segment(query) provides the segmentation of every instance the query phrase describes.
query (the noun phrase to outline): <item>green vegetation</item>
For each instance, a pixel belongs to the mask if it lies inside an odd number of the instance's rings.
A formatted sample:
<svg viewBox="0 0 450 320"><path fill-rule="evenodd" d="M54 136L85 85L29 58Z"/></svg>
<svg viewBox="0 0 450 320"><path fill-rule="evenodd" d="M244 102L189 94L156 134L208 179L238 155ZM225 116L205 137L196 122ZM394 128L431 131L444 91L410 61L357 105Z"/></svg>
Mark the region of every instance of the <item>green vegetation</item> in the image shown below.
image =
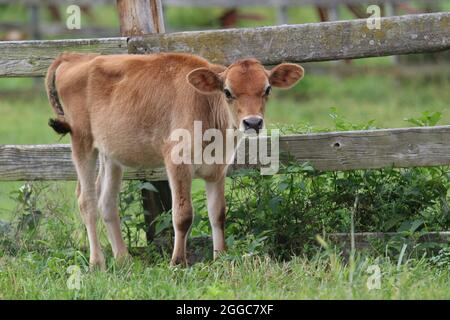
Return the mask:
<svg viewBox="0 0 450 320"><path fill-rule="evenodd" d="M373 243L371 250L357 250L354 258L345 256L339 248L319 237L318 246L302 236L318 233L314 224L308 221L300 228L294 224L278 225L279 229L287 227L284 240L274 242L269 238L278 231L273 226L291 218L286 211L262 209L260 213L250 212L244 216L245 210L254 207L254 195L246 207L247 199L241 200L231 192L227 193L233 200L229 214L230 221L227 225L229 253L212 262L210 249L203 249L206 259L187 268L172 268L168 266L169 250L161 251L152 244L143 250L132 250L135 258L127 264L118 267L111 257L103 227L102 239L107 255L107 272L88 271L87 241L81 221L57 184L34 183L26 185L14 194L18 205L11 223L0 223L0 295L0 299L245 299L450 299L450 253L448 245L438 249L430 257L428 248L414 243L414 239L426 226L416 223L401 223L404 237L388 243ZM126 210L123 219L123 232L129 244L134 247L141 237L139 208L133 198L139 188L138 182L125 185L121 198L121 208ZM204 204L201 194L194 197L197 216L192 233L197 236L207 231ZM162 215L158 221L156 229L160 237L170 237L170 215ZM297 244L306 253L281 259L282 252L298 239L305 241ZM351 215L345 209L330 218L346 230ZM261 184L255 174L246 182L251 185L241 189L246 192L257 184L260 192L267 193L269 180ZM361 228L361 222L376 218L366 216L361 212L362 217L358 217L357 228ZM308 175L313 171L304 165L300 171ZM318 206L316 212L322 219L326 216L319 211L325 206ZM397 248L407 244L407 250L402 253ZM308 214L293 217L312 218ZM80 278L79 290L74 287ZM295 228L302 234L292 234ZM262 201L270 199L263 194ZM321 201L330 201L326 195ZM245 183L238 179L233 183ZM363 204L365 192L361 192ZM380 280L377 288L377 274Z"/></svg>
<svg viewBox="0 0 450 320"><path fill-rule="evenodd" d="M0 259L0 299L241 299L450 299L450 273L448 268L440 268L423 260L414 261L410 260L397 267L397 262L386 259L357 259L354 269L337 256L322 253L311 259L297 257L288 262L277 262L265 257L247 257L235 262L222 259L215 262L199 263L187 269L169 268L166 262L149 263L147 259L135 258L132 265L120 268L111 265L106 273L82 271L80 290L68 290L67 283L70 274L66 272L68 267L86 258L75 252L69 260L66 253L55 252L51 253L27 252L17 257L5 256ZM368 272L369 265L378 265L381 272L380 289L368 290L367 283L373 275Z"/></svg>

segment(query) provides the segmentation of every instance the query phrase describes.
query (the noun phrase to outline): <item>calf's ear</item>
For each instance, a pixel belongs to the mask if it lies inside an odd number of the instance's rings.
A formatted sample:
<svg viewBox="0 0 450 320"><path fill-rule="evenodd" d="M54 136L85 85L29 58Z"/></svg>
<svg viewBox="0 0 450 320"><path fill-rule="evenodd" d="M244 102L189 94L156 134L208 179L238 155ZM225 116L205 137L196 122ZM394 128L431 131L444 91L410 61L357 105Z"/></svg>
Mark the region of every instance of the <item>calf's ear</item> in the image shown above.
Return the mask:
<svg viewBox="0 0 450 320"><path fill-rule="evenodd" d="M272 86L282 88L289 88L295 85L298 81L302 79L304 74L304 69L300 66L296 64L288 63L283 63L278 65L269 71L269 82Z"/></svg>
<svg viewBox="0 0 450 320"><path fill-rule="evenodd" d="M187 76L188 83L201 93L207 94L212 93L216 91L221 91L223 86L223 82L221 78L218 74L207 68L200 68L192 70Z"/></svg>

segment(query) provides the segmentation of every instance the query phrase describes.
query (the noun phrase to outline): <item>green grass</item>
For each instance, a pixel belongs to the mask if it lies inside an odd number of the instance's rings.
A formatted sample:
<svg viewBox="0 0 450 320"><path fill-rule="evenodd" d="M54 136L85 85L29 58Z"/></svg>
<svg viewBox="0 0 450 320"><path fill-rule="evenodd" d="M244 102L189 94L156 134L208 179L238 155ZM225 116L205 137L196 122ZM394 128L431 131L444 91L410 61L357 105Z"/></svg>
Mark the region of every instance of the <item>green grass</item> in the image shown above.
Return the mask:
<svg viewBox="0 0 450 320"><path fill-rule="evenodd" d="M277 262L265 257L249 257L234 261L221 260L214 262L199 263L189 268L170 268L166 262L150 263L148 259L134 258L132 263L121 268L110 265L108 272L82 272L80 290L70 290L67 286L69 263L59 255L45 255L34 252L27 252L18 257L6 256L0 259L0 299L194 299L392 299L450 299L450 269L432 267L426 260L408 260L397 269L397 262L386 259L379 261L368 259L357 259L354 269L332 255L319 255L314 259L294 258L288 262ZM368 290L367 283L371 274L367 271L370 264L379 266L381 273L380 289Z"/></svg>

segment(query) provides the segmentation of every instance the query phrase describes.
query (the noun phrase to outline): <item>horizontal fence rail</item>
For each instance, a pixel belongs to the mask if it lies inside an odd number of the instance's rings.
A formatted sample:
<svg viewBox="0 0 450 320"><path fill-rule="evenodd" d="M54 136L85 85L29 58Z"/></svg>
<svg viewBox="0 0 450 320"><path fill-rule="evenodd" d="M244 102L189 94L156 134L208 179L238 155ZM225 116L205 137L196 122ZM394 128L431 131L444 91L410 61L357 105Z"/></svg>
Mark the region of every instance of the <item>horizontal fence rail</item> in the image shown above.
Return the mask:
<svg viewBox="0 0 450 320"><path fill-rule="evenodd" d="M391 241L394 245L395 242L416 244L425 242L448 243L450 242L450 231L440 231L438 232L432 232L422 233L412 236L401 233L389 232L385 233L379 232L360 232L354 234L355 248L358 249L363 249L371 247L377 240L381 240L385 242ZM210 252L212 245L212 240L210 236L193 236L188 240L187 245L188 254L187 256L189 264L193 264L203 260L206 252ZM344 246L344 256L348 256L350 254L351 246L351 235L347 233L330 233L324 235L325 241L332 243L338 243ZM157 247L163 250L172 250L172 242L167 240L166 238L158 238L153 242ZM136 254L142 254L148 251L148 247L138 247L133 249Z"/></svg>
<svg viewBox="0 0 450 320"><path fill-rule="evenodd" d="M121 38L43 41L24 41L0 42L0 76L43 76L52 60L57 54L64 51L93 52L107 54L129 52L133 53L186 52L200 55L213 62L227 65L238 59L246 57L255 57L267 65L275 64L285 61L298 62L321 61L440 51L450 49L450 12L399 16L381 18L381 29L368 30L366 19L343 21L245 29L233 29L210 31L184 32L128 38Z"/></svg>
<svg viewBox="0 0 450 320"><path fill-rule="evenodd" d="M391 17L381 19L381 29L368 30L367 19L269 27L249 29L233 29L213 31L183 32L161 35L148 35L130 39L128 43L132 53L149 53L169 51L180 51L198 54L213 62L227 65L238 59L246 57L254 57L267 65L276 64L284 61L299 62L321 61L382 56L438 51L450 49L450 12L444 13L410 15Z"/></svg>
<svg viewBox="0 0 450 320"><path fill-rule="evenodd" d="M420 232L420 236L414 235L412 236L401 233L390 232L386 233L378 232L363 232L354 234L355 246L356 249L363 249L370 248L378 239L387 242L391 241L392 244L400 242L405 244L412 243L412 245L425 242L446 243L450 243L450 231L439 231L437 232ZM211 236L191 236L187 242L187 259L189 265L205 261L205 256L207 257L213 247L213 242ZM343 245L343 256L348 258L351 253L351 235L346 233L330 233L324 235L325 240L330 243ZM161 251L169 251L173 249L173 242L165 237L158 237L153 240L154 245ZM132 254L139 255L144 255L148 253L148 247L131 247ZM87 251L87 246L80 249Z"/></svg>
<svg viewBox="0 0 450 320"><path fill-rule="evenodd" d="M404 237L408 235L408 233L404 234L397 232L364 232L360 233L355 233L354 238L357 247L361 248L370 246L370 242L377 239L382 240L387 240L398 237ZM438 232L429 232L422 234L417 237L418 242L450 242L450 231L440 231ZM351 241L351 234L347 233L334 233L332 234L327 234L327 238L334 242L340 242L338 243L346 242L349 244Z"/></svg>
<svg viewBox="0 0 450 320"><path fill-rule="evenodd" d="M0 42L0 76L6 77L13 76L27 77L38 76L44 76L49 66L58 54L66 51L71 52L99 53L104 54L122 54L127 53L127 37L119 37L117 38L89 39L61 40L41 40L19 41L10 41Z"/></svg>
<svg viewBox="0 0 450 320"><path fill-rule="evenodd" d="M283 159L289 158L301 163L308 162L315 168L322 171L383 168L388 167L406 167L427 166L450 165L450 126L412 128L338 132L298 135L280 136L280 151ZM76 173L71 158L70 145L0 145L0 180L18 181L29 180L76 180ZM164 167L153 170L129 170L125 172L125 179L146 179L151 181L167 179ZM233 165L230 171L242 168L248 168L248 165Z"/></svg>

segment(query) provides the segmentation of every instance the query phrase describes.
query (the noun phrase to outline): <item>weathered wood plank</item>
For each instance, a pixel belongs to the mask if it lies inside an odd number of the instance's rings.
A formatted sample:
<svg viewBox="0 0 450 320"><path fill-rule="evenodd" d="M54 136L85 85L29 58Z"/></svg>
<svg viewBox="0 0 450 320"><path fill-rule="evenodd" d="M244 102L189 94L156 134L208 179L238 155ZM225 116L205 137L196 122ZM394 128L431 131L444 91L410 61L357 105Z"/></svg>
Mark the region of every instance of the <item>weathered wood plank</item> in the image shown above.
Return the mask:
<svg viewBox="0 0 450 320"><path fill-rule="evenodd" d="M450 165L450 126L430 127L357 131L281 136L280 141L280 150L282 159L288 154L299 163L310 162L317 170L330 171L360 169L371 169L389 167L408 167ZM0 180L18 181L27 180L76 180L76 175L71 159L70 145L1 145L0 150ZM164 168L154 170L145 171L135 170L128 170L125 175L125 179L144 179L152 181L167 179ZM234 165L230 171L246 167L257 167L259 166Z"/></svg>
<svg viewBox="0 0 450 320"><path fill-rule="evenodd" d="M70 145L65 145L57 144L55 145L0 145L0 180L10 181L43 180L62 180L71 181L77 179L75 169L71 157L71 150ZM158 180L162 180L166 179L165 169L150 170L145 172L137 170L130 170L125 173L125 179L145 179L150 178Z"/></svg>
<svg viewBox="0 0 450 320"><path fill-rule="evenodd" d="M65 51L84 52L107 54L127 53L127 37L119 37L117 38L87 39L63 40L51 40L43 41L39 40L23 41L12 41L0 42L0 76L23 76L27 77L34 76L43 76L54 58L60 53Z"/></svg>
<svg viewBox="0 0 450 320"><path fill-rule="evenodd" d="M371 169L387 167L424 167L450 164L450 126L440 126L436 127L427 127L358 131L338 132L285 136L280 139L280 150L288 152L299 162L310 162L316 169L327 171L362 169Z"/></svg>
<svg viewBox="0 0 450 320"><path fill-rule="evenodd" d="M187 258L190 265L203 261L212 259L212 251L213 245L211 236L193 236L188 239L187 246ZM356 248L360 250L370 247L371 240L378 239L386 242L392 239L392 238L401 236L401 233L390 232L386 233L380 232L364 232L360 233L355 233L355 240ZM436 232L428 232L414 240L418 243L429 242L448 243L450 238L450 231L440 231ZM326 240L336 244L344 245L344 253L347 258L350 253L350 234L346 233L332 233L325 236ZM170 252L173 248L173 243L165 238L157 238L154 243L160 250ZM131 249L134 254L143 254L148 251L148 247L136 247ZM410 236L405 240L410 241Z"/></svg>
<svg viewBox="0 0 450 320"><path fill-rule="evenodd" d="M258 28L254 29L233 29L213 31L184 32L160 35L151 35L130 38L128 44L131 53L147 53L172 51L196 53L216 63L228 64L240 58L255 57L268 65L286 61L296 62L319 61L439 51L450 49L450 12L442 13L427 14L382 18L381 23L381 30L368 30L365 19L333 22ZM33 41L24 41L0 42L0 76L43 76L48 66L56 55L63 51L96 52L107 54L126 52L127 37L115 38L74 40Z"/></svg>
<svg viewBox="0 0 450 320"><path fill-rule="evenodd" d="M441 13L410 15L382 18L380 30L368 30L366 19L343 21L245 29L233 29L212 31L182 32L163 35L150 35L132 38L128 43L131 53L180 52L186 52L198 54L213 62L227 65L238 59L246 57L255 57L267 65L276 64L283 61L300 62L333 60L405 54L448 50L450 46L450 12Z"/></svg>
<svg viewBox="0 0 450 320"><path fill-rule="evenodd" d="M355 248L359 250L370 248L375 240L383 241L385 243L397 239L401 241L402 237L404 238L406 243L410 242L421 243L426 242L445 243L449 243L450 239L450 231L439 231L435 232L429 232L413 237L405 236L404 234L396 232L362 232L354 234ZM351 233L333 233L326 235L326 239L333 243L339 244L344 246L344 252L349 255L351 251Z"/></svg>
<svg viewBox="0 0 450 320"><path fill-rule="evenodd" d="M361 247L369 244L370 240L378 239L383 240L389 239L389 238L402 236L402 233L396 232L361 232L359 233L355 233L355 242ZM419 236L417 240L420 242L427 241L443 242L444 243L449 241L450 237L450 231L440 231L438 232L428 232ZM335 242L350 242L351 238L351 233L333 233L327 235L327 238Z"/></svg>

